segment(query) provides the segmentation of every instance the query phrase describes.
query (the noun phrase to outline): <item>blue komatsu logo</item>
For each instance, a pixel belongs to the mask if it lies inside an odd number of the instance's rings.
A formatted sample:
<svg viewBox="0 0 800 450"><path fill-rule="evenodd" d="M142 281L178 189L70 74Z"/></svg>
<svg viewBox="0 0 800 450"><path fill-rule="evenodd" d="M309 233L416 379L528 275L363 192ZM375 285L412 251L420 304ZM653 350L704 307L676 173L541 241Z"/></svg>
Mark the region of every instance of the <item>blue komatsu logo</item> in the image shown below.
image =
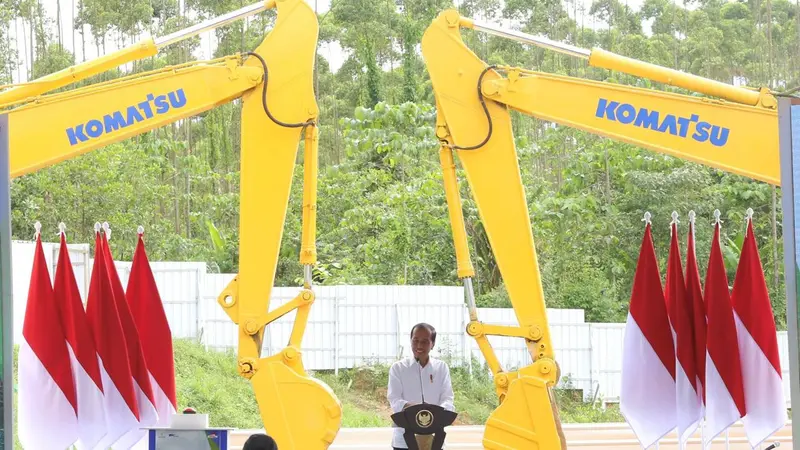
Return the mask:
<svg viewBox="0 0 800 450"><path fill-rule="evenodd" d="M630 104L600 98L595 115L597 117L637 127L646 128L662 133L666 133L684 138L688 136L700 143L709 141L713 146L722 147L727 143L730 133L730 129L701 120L697 114L693 114L689 117L678 117L672 114L665 114L644 108L638 108Z"/></svg>
<svg viewBox="0 0 800 450"><path fill-rule="evenodd" d="M187 103L186 96L182 88L163 95L148 94L145 101L129 106L125 109L104 115L102 118L89 120L85 123L65 129L71 146L91 140L112 132L166 113L172 109L178 109L184 107Z"/></svg>

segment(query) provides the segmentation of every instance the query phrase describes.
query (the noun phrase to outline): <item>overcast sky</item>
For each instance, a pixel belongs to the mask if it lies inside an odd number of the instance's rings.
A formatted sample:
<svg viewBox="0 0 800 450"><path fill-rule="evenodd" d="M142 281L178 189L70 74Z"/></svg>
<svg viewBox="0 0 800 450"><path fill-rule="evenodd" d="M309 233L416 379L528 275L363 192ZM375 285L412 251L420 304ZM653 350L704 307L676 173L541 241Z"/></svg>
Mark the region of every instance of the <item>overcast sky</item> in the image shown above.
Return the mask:
<svg viewBox="0 0 800 450"><path fill-rule="evenodd" d="M25 53L26 44L21 38L23 34L22 19L17 19L12 26L11 34L16 44L21 65L14 73L14 82L26 81L26 76L29 63L29 53ZM72 37L73 23L73 15L77 14L76 4L78 0L61 0L61 26L64 39L63 43L68 50L74 53ZM331 70L337 71L346 56L337 44L320 46L320 54L328 60L331 66ZM195 55L200 59L211 59L216 43L213 30L201 34L201 45ZM53 35L57 36L55 29L57 9L57 0L40 0L49 18L53 19ZM88 60L100 56L100 49L95 45L87 26L86 39L86 54ZM306 0L311 6L316 8L318 12L323 13L329 9L331 0ZM627 0L628 6L634 9L638 9L644 0ZM118 49L114 42L109 41L106 45L106 53ZM587 27L593 27L592 18L586 17L583 25ZM585 6L587 13L591 5L592 0L581 0ZM80 49L81 44L80 35L76 32L75 45ZM83 52L77 51L77 62L81 62ZM183 0L178 2L183 6ZM251 0L245 0L245 5ZM25 33L30 32L26 28ZM454 1L458 4L459 0Z"/></svg>

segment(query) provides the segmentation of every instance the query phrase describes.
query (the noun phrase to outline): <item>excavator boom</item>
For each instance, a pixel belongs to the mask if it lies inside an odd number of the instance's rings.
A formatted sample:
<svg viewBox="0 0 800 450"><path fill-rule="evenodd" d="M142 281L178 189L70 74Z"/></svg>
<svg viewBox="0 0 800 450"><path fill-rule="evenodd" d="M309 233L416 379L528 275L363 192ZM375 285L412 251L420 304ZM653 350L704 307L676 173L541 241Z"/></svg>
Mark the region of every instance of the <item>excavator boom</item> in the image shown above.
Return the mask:
<svg viewBox="0 0 800 450"><path fill-rule="evenodd" d="M769 91L741 88L617 55L600 49L588 50L461 17L455 9L442 12L425 31L422 40L422 52L431 80L437 107L436 135L439 140L444 183L456 253L458 277L464 280L470 316L467 333L474 337L492 372L500 405L487 420L483 440L484 448L495 450L528 449L549 450L567 448L552 391L560 377L546 314L546 307L529 214L514 141L510 111L515 110L528 115L776 185L780 183L777 100ZM573 78L512 67L488 65L467 47L461 37L461 28L470 28L589 60L589 65L627 73L709 96L702 97ZM500 272L518 320L519 326L496 326L479 321L472 288L473 267L470 259L456 175L456 155L462 166ZM503 368L487 340L492 335L523 338L531 356L531 364L510 373Z"/></svg>
<svg viewBox="0 0 800 450"><path fill-rule="evenodd" d="M10 157L11 177L18 177L51 165L182 119L196 115L238 97L261 83L263 69L252 66L243 66L241 57L233 56L198 64L193 63L137 75L92 86L88 88L42 97L36 102L21 105L9 113L9 138L12 151ZM25 145L34 141L37 145ZM42 128L41 123L49 124Z"/></svg>
<svg viewBox="0 0 800 450"><path fill-rule="evenodd" d="M10 177L18 177L197 114L236 99L242 100L240 199L239 272L217 300L238 329L238 371L252 383L265 427L281 448L325 449L333 442L341 423L341 404L328 386L306 374L302 362L302 340L314 296L311 286L310 268L316 263L315 241L318 107L312 86L319 27L316 14L304 0L274 0L255 4L159 39L150 39L112 54L0 92L0 137L10 150ZM256 50L209 61L192 62L54 94L44 94L129 61L155 54L157 49L198 33L270 8L277 8L276 24ZM304 265L306 283L294 300L270 312L269 306L300 137L305 138L303 240L300 262ZM297 310L294 328L286 348L281 353L261 358L264 327L293 310Z"/></svg>

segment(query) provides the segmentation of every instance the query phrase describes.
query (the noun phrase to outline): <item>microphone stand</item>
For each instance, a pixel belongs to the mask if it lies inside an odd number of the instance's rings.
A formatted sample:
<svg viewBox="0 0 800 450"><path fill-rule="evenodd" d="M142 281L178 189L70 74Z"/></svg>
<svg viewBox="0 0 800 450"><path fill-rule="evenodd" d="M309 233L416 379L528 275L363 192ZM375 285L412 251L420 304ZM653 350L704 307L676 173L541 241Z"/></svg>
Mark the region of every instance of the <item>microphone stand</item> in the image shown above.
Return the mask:
<svg viewBox="0 0 800 450"><path fill-rule="evenodd" d="M432 450L432 446L434 437L433 435L415 435L419 450ZM424 387L422 375L422 366L418 357L415 357L419 370L420 389L422 400L422 404L426 404L424 397Z"/></svg>
<svg viewBox="0 0 800 450"><path fill-rule="evenodd" d="M418 357L414 357L418 365L419 369L419 375L420 385L422 400L422 404L425 404L424 395L424 388L421 370L422 372L422 367Z"/></svg>

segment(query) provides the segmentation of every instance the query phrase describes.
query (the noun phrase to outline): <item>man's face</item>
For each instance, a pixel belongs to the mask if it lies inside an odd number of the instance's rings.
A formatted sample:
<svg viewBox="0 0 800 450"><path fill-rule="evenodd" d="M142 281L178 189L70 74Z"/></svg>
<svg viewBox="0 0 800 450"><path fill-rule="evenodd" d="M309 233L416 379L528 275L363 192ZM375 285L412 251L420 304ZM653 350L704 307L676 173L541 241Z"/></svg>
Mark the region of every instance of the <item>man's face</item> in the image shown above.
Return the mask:
<svg viewBox="0 0 800 450"><path fill-rule="evenodd" d="M421 359L427 359L430 351L433 347L433 343L431 339L431 335L430 331L423 327L417 327L414 331L411 339L412 349L416 358Z"/></svg>

